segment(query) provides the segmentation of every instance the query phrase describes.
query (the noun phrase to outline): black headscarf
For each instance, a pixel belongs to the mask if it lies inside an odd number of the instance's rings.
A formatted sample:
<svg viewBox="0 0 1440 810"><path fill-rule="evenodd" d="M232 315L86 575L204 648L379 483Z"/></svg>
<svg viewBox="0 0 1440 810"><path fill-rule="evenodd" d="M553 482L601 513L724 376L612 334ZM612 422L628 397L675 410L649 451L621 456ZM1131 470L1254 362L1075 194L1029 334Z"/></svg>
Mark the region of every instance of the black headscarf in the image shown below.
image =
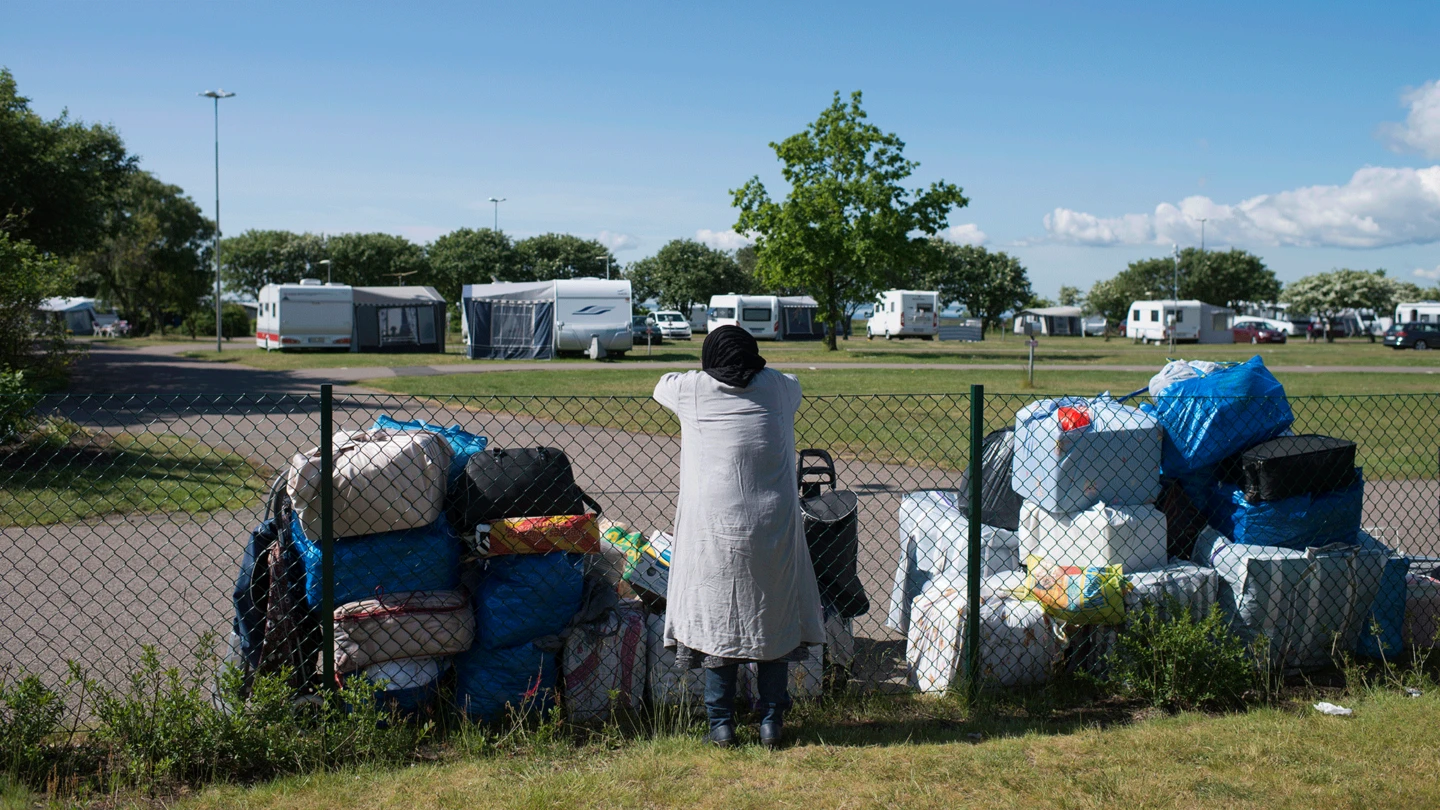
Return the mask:
<svg viewBox="0 0 1440 810"><path fill-rule="evenodd" d="M748 387L755 375L765 368L766 362L759 354L757 341L747 330L734 325L726 325L714 330L707 335L702 347L702 369L713 378L724 384L736 387Z"/></svg>

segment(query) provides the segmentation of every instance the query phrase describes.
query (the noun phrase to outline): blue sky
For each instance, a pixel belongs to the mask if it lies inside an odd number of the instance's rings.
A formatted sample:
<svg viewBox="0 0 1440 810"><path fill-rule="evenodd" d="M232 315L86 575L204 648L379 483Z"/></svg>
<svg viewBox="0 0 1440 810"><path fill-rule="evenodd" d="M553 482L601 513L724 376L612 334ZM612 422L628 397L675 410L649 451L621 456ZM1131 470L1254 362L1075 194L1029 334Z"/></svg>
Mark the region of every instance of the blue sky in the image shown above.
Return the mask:
<svg viewBox="0 0 1440 810"><path fill-rule="evenodd" d="M220 86L239 95L221 103L222 224L229 235L253 227L333 232L383 230L425 241L456 227L491 223L490 196L501 196L500 227L518 236L560 230L603 239L627 262L648 255L672 238L697 236L734 245L729 191L753 175L779 180L769 143L800 130L840 91L863 90L872 121L906 140L908 156L921 162L916 183L942 178L962 185L972 204L952 214L953 236L1020 255L1041 295L1108 277L1131 260L1198 242L1198 217L1208 217L1206 247L1238 246L1257 252L1286 280L1337 266L1388 268L1392 275L1427 284L1440 274L1440 11L1438 3L1003 4L563 4L73 3L6 0L0 30L0 57L39 111L114 124L147 167L213 211L211 109L195 92Z"/></svg>

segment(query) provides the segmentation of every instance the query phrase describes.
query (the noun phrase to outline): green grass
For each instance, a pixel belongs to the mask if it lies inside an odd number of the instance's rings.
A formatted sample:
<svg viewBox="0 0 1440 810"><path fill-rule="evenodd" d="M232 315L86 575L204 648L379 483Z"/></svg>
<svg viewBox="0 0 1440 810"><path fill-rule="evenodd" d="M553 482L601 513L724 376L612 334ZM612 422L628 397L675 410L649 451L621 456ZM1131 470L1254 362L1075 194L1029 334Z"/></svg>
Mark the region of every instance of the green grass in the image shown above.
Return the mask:
<svg viewBox="0 0 1440 810"><path fill-rule="evenodd" d="M986 423L991 429L1013 421L1015 411L1037 397L1071 394L1091 395L1108 390L1118 396L1144 387L1150 375L1130 372L1078 371L1037 373L1035 388L1026 389L1023 371L942 371L923 369L829 369L795 371L808 398L797 417L797 443L827 448L843 457L887 463L918 463L954 469L966 466L969 386L975 382L986 386ZM1359 459L1372 479L1434 476L1434 447L1440 444L1440 381L1428 374L1339 373L1279 373L1297 415L1295 430L1348 437L1360 444ZM586 369L389 378L366 383L389 392L432 398L446 405L488 411L524 414L557 422L674 435L679 429L671 414L648 398L662 371L633 369ZM1380 391L1401 396L1369 396Z"/></svg>
<svg viewBox="0 0 1440 810"><path fill-rule="evenodd" d="M255 466L241 456L183 438L162 434L135 436L122 434L111 437L103 435L58 447L43 443L0 451L0 526L33 526L68 522L113 514L162 511L197 513L244 507L257 503L268 489L270 471Z"/></svg>
<svg viewBox="0 0 1440 810"><path fill-rule="evenodd" d="M975 723L940 718L917 726L873 726L856 719L800 725L796 746L770 754L751 744L730 753L707 748L693 735L678 735L613 747L605 744L489 756L439 764L418 763L406 769L366 769L285 779L250 788L230 786L212 788L177 804L192 810L259 808L318 810L587 807L636 808L953 808L957 807L1192 808L1440 807L1440 722L1440 702L1433 693L1414 700L1391 692L1344 700L1357 713L1351 718L1327 718L1302 705L1221 716L1182 714L1099 728L1076 719L1063 731L1036 730L1036 723Z"/></svg>

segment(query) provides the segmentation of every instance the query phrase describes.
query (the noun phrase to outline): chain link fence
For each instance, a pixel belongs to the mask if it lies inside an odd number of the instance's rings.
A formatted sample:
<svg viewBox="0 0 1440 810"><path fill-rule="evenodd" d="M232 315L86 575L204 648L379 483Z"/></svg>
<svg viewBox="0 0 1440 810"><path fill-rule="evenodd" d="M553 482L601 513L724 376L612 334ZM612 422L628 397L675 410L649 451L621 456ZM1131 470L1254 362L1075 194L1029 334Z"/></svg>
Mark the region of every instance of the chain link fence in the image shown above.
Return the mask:
<svg viewBox="0 0 1440 810"><path fill-rule="evenodd" d="M177 664L210 654L262 672L287 668L300 689L364 674L401 711L425 712L449 702L478 720L557 701L576 719L601 719L617 706L699 705L699 672L680 671L661 643L667 580L679 476L680 425L669 411L645 397L402 397L326 393L310 397L43 397L29 432L0 449L0 655L11 672L37 673L58 686L72 660L101 682L123 683L146 644ZM1041 686L1076 670L1102 675L1121 649L1122 631L1149 603L1202 618L1214 605L1260 663L1284 671L1330 667L1346 655L1397 657L1434 643L1440 604L1440 433L1438 396L1049 398L963 395L809 397L796 414L797 485L825 611L826 642L789 666L792 697L816 699L831 691L890 692Z"/></svg>

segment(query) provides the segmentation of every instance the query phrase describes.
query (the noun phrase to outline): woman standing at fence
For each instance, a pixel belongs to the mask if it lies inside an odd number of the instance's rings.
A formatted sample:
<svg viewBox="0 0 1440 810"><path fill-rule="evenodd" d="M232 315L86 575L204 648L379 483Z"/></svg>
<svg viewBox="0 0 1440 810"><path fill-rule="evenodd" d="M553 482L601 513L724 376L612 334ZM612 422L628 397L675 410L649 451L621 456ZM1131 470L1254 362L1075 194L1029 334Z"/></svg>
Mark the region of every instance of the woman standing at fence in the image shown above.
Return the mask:
<svg viewBox="0 0 1440 810"><path fill-rule="evenodd" d="M734 745L734 709L739 664L756 662L762 744L772 748L780 745L784 713L790 705L787 687L788 662L804 657L808 645L824 643L819 592L804 536L795 475L794 416L802 398L797 379L766 368L753 335L736 326L724 326L710 333L702 346L702 371L666 374L655 387L654 400L675 413L682 425L680 479L665 628L665 646L675 649L678 665L687 669L704 666L705 701L710 725L709 740L722 748Z"/></svg>

